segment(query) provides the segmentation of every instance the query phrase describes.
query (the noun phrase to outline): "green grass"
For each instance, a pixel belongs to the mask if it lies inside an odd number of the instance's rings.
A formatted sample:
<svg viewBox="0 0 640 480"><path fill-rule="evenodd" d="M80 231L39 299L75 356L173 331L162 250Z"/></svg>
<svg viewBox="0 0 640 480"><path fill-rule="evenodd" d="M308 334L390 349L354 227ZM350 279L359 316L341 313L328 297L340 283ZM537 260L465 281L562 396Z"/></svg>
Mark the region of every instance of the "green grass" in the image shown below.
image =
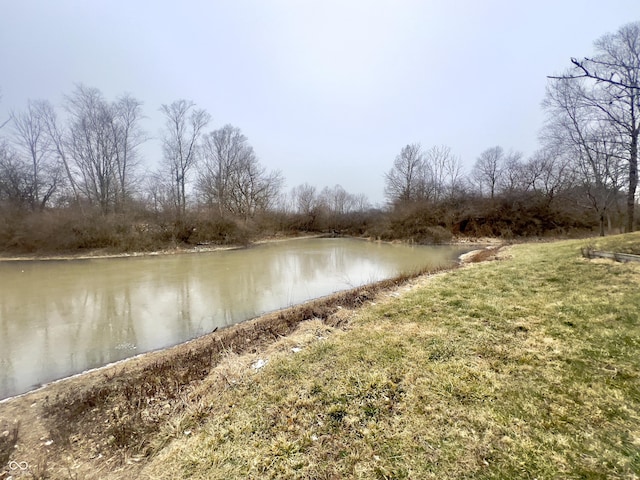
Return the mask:
<svg viewBox="0 0 640 480"><path fill-rule="evenodd" d="M635 233L623 235L618 235L610 237L604 237L593 242L594 247L599 250L605 250L620 253L624 253L640 255L640 232L635 232Z"/></svg>
<svg viewBox="0 0 640 480"><path fill-rule="evenodd" d="M302 352L275 355L261 371L246 373L224 390L212 389L203 395L198 410L184 420L192 433L178 436L154 457L144 472L153 478L314 478L395 478L569 478L582 479L637 478L640 467L640 265L583 259L579 251L585 242L570 242L510 247L511 257L435 276L427 285L361 310L345 330L306 345ZM599 248L640 242L640 235L599 240Z"/></svg>

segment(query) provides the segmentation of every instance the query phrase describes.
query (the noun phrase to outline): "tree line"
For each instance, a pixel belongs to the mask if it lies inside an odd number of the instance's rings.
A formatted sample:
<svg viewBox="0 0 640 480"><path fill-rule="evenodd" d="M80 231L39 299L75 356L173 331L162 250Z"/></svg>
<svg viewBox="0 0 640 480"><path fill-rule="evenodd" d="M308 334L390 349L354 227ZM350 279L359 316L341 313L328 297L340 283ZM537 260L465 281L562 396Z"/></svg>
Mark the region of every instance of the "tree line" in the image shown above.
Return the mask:
<svg viewBox="0 0 640 480"><path fill-rule="evenodd" d="M88 248L147 249L179 243L234 243L247 241L251 236L303 231L336 232L420 241L446 240L452 234L519 236L588 231L596 226L603 235L606 229L632 231L635 227L638 143L640 131L640 22L634 22L595 41L593 57L571 58L569 69L549 77L542 105L547 117L540 135L540 148L527 158L520 152L493 145L479 154L470 172L464 172L461 160L449 146L439 145L426 148L415 142L402 148L384 177L385 208L372 208L366 196L349 193L339 185L321 188L304 183L284 192L284 175L265 168L240 128L230 125L211 130L211 115L192 101L181 99L159 107L165 123L161 133L162 161L153 172L144 167L141 146L152 140L143 128L143 102L126 94L109 101L99 89L78 84L57 109L47 100L30 101L22 111L13 111L0 127L0 247L30 250Z"/></svg>
<svg viewBox="0 0 640 480"><path fill-rule="evenodd" d="M396 158L393 167L385 176L385 195L392 206L401 211L411 205L435 208L445 200L466 204L466 208L458 208L457 222L467 224L489 221L504 226L503 233L513 227L520 234L543 233L546 229L587 228L595 221L602 236L606 228L633 231L636 225L635 207L638 178L638 138L640 130L640 21L622 26L617 32L603 36L594 43L594 56L571 60L571 67L559 75L550 75L542 105L546 114L546 120L540 135L540 148L527 159L518 151L506 151L500 146L489 147L479 155L468 176L460 176L460 162L447 147L433 147L424 151L418 143L405 146ZM499 234L501 229L492 228L490 233Z"/></svg>
<svg viewBox="0 0 640 480"><path fill-rule="evenodd" d="M154 171L146 170L141 156L142 144L151 140L142 127L142 102L130 95L123 95L113 100L107 100L99 89L78 84L58 109L46 100L29 101L24 111L13 111L0 128L0 215L4 225L0 230L0 246L6 248L47 249L36 238L48 239L52 249L80 247L152 248L177 243L229 243L246 241L249 234L271 234L279 230L326 230L345 224L341 217L370 208L365 196L348 193L340 184L322 190L304 183L285 193L283 175L262 165L248 139L239 128L229 124L210 130L211 115L191 101L182 99L160 106L165 123L160 136L162 160ZM141 237L156 237L150 244ZM68 238L61 243L56 238Z"/></svg>
<svg viewBox="0 0 640 480"><path fill-rule="evenodd" d="M65 99L63 120L49 101L30 101L23 112L11 112L8 126L11 133L1 142L0 167L0 193L3 204L21 210L41 211L51 206L74 206L98 209L102 214L121 213L146 196L151 196L156 205L178 217L186 215L192 171L197 170L195 189L197 201L216 208L221 212L250 217L261 209L267 209L278 195L283 180L279 172L268 172L261 166L248 141L239 128L228 125L210 132L205 131L211 119L209 113L187 100L179 100L160 107L166 123L161 138L163 153L162 166L150 175L141 173L140 146L150 138L141 128L142 102L129 95L124 95L113 101L107 101L98 89L79 85Z"/></svg>

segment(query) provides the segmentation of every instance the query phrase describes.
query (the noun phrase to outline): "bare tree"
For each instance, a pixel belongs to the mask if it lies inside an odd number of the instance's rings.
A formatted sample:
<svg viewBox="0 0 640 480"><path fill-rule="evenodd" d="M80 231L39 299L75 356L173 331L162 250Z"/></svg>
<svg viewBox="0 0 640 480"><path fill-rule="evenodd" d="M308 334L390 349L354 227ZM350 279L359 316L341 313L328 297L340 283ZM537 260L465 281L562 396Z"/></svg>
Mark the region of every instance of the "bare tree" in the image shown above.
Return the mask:
<svg viewBox="0 0 640 480"><path fill-rule="evenodd" d="M307 183L294 187L291 191L290 195L293 205L293 209L298 215L299 224L297 228L306 229L318 229L323 219L326 215L327 208L322 197L318 192L316 187Z"/></svg>
<svg viewBox="0 0 640 480"><path fill-rule="evenodd" d="M622 186L621 182L623 169L618 146L614 143L607 142L605 135L599 135L594 139L590 150L583 150L577 160L577 164L583 184L583 188L590 205L597 215L599 223L599 232L601 236L605 236L605 220L610 224L610 210L615 204L619 192Z"/></svg>
<svg viewBox="0 0 640 480"><path fill-rule="evenodd" d="M71 159L68 153L67 142L68 134L66 129L60 125L55 109L48 101L42 101L38 103L39 113L48 137L50 146L59 163L62 165L67 182L71 189L73 200L78 205L80 200L79 190L76 184L76 179L72 171Z"/></svg>
<svg viewBox="0 0 640 480"><path fill-rule="evenodd" d="M359 212L365 212L371 208L371 204L367 195L363 193L353 194L353 205L354 211Z"/></svg>
<svg viewBox="0 0 640 480"><path fill-rule="evenodd" d="M55 158L59 176L66 178L72 190L75 201L85 200L91 205L97 205L103 214L115 211L122 211L135 179L133 172L136 162L138 147L146 138L139 125L141 117L141 103L129 95L124 95L114 102L108 102L98 89L79 84L71 94L65 97L65 109L68 114L66 124L59 122L55 110L50 103L42 101L35 104L30 119L37 119L41 137L46 143L48 153ZM33 132L29 141L33 144ZM60 174L60 170L64 171L64 175Z"/></svg>
<svg viewBox="0 0 640 480"><path fill-rule="evenodd" d="M252 217L258 212L267 211L278 196L281 187L283 183L283 178L279 171L269 172L261 165L251 149L251 153L243 157L241 161L238 169L233 177L232 188L230 192L232 201L232 212L247 219Z"/></svg>
<svg viewBox="0 0 640 480"><path fill-rule="evenodd" d="M439 201L447 198L451 199L461 187L462 173L461 159L452 153L450 147L443 145L431 147L425 154L424 158L425 166L425 182L427 186L427 190L431 192L432 200Z"/></svg>
<svg viewBox="0 0 640 480"><path fill-rule="evenodd" d="M293 188L291 192L291 196L293 200L294 206L296 212L305 215L312 215L314 211L316 211L321 204L321 199L320 199L315 186L309 185L308 183L304 183Z"/></svg>
<svg viewBox="0 0 640 480"><path fill-rule="evenodd" d="M107 103L98 89L77 84L75 91L70 95L66 97L66 106L69 117L69 127L67 145L75 164L77 177L76 184L90 203L94 203L99 206L102 213L106 214L114 208L117 198L117 160L119 148L118 140L114 133L116 120L113 108Z"/></svg>
<svg viewBox="0 0 640 480"><path fill-rule="evenodd" d="M131 193L130 188L133 183L133 171L138 161L138 147L147 140L147 135L141 128L139 123L142 118L142 103L127 93L116 100L113 105L114 119L112 130L117 145L115 161L118 184L118 189L116 201L116 209L122 209Z"/></svg>
<svg viewBox="0 0 640 480"><path fill-rule="evenodd" d="M14 142L30 165L31 189L32 193L30 201L32 210L43 210L50 199L60 184L61 172L54 157L52 159L51 139L47 134L45 120L43 116L44 103L29 101L26 110L22 112L11 112L11 119L13 123Z"/></svg>
<svg viewBox="0 0 640 480"><path fill-rule="evenodd" d="M176 213L180 216L184 216L186 209L186 192L187 178L197 159L198 140L202 134L203 130L210 121L211 117L204 109L197 109L195 104L191 101L181 99L173 102L169 105L163 104L160 109L165 117L165 130L163 136L163 146L164 158L167 164L172 180L172 187L175 191Z"/></svg>
<svg viewBox="0 0 640 480"><path fill-rule="evenodd" d="M570 189L574 184L575 176L571 167L568 156L563 154L562 150L556 146L547 146L535 152L523 166L523 188L527 191L532 191L545 197L550 203L561 192Z"/></svg>
<svg viewBox="0 0 640 480"><path fill-rule="evenodd" d="M0 139L0 207L22 210L29 207L33 194L31 176L28 165L21 161L15 151L4 141Z"/></svg>
<svg viewBox="0 0 640 480"><path fill-rule="evenodd" d="M172 184L171 179L167 179L166 175L161 171L156 171L147 176L144 180L144 192L146 192L146 202L151 208L155 216L158 217L162 214L174 211L176 203L174 196L175 191Z"/></svg>
<svg viewBox="0 0 640 480"><path fill-rule="evenodd" d="M336 185L332 188L326 187L321 191L321 196L325 204L328 208L330 212L336 215L343 215L352 211L355 209L356 202L354 196L348 192L340 185Z"/></svg>
<svg viewBox="0 0 640 480"><path fill-rule="evenodd" d="M616 33L604 35L594 43L596 54L593 58L571 59L574 68L564 75L549 77L559 82L570 82L585 80L585 98L598 112L601 119L613 125L616 133L609 141L623 145L628 166L627 205L627 231L634 231L634 219L635 197L638 180L638 143L640 135L640 21L622 26Z"/></svg>
<svg viewBox="0 0 640 480"><path fill-rule="evenodd" d="M524 172L524 165L522 161L523 155L521 152L511 151L505 155L502 163L501 174L498 180L498 185L500 193L505 194L511 194L525 190L526 190L526 182Z"/></svg>
<svg viewBox="0 0 640 480"><path fill-rule="evenodd" d="M202 145L202 167L199 174L196 187L206 203L217 208L220 215L231 210L231 190L233 186L234 176L241 163L245 161L245 157L254 154L246 137L241 133L240 129L231 125L225 125L224 127L204 135Z"/></svg>
<svg viewBox="0 0 640 480"><path fill-rule="evenodd" d="M280 172L268 172L259 162L248 140L237 127L228 124L222 128L212 132L204 137L202 152L202 167L197 183L198 190L209 205L218 208L220 214L230 213L247 219L254 216L257 212L269 209L278 196L283 181Z"/></svg>
<svg viewBox="0 0 640 480"><path fill-rule="evenodd" d="M423 199L425 196L425 162L421 147L419 143L413 143L403 147L400 154L395 158L393 167L385 176L385 195L390 203L405 203Z"/></svg>
<svg viewBox="0 0 640 480"><path fill-rule="evenodd" d="M503 164L505 155L502 147L498 146L494 146L482 152L474 165L472 171L472 176L476 183L481 193L487 188L491 199L493 199L498 189L499 184L504 168Z"/></svg>
<svg viewBox="0 0 640 480"><path fill-rule="evenodd" d="M564 150L573 160L574 171L591 206L598 216L600 227L600 234L604 236L604 222L621 186L620 181L620 165L623 160L621 155L622 145L616 141L616 132L613 125L599 115L600 111L593 103L582 81L562 82L554 82L548 86L543 105L547 111L548 118L543 138L550 146L558 150Z"/></svg>

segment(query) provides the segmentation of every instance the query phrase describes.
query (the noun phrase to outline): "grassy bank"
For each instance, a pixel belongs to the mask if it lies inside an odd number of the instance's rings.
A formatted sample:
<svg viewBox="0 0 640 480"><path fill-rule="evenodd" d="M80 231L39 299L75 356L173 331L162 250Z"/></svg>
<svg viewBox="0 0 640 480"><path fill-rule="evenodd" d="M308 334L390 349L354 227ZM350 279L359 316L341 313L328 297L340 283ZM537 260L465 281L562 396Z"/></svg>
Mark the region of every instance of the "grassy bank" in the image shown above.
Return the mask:
<svg viewBox="0 0 640 480"><path fill-rule="evenodd" d="M221 389L204 382L197 405L175 424L174 438L152 458L143 473L150 478L632 478L640 469L640 319L640 265L583 259L579 254L584 242L513 246L505 260L473 266L434 277L424 286L364 308L349 323L348 327L325 339L308 343L297 353L284 349L273 355L262 369L239 369ZM640 243L640 235L626 238Z"/></svg>

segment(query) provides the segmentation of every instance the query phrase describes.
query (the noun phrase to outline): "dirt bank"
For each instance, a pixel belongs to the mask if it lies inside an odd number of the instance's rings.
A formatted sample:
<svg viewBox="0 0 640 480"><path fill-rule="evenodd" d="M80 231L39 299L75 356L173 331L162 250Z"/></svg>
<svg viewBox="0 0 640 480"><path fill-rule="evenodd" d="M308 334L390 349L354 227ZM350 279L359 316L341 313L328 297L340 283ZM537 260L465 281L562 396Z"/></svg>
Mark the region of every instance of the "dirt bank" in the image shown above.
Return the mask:
<svg viewBox="0 0 640 480"><path fill-rule="evenodd" d="M17 254L9 252L0 252L0 262L5 261L53 260L81 260L103 258L122 258L146 256L154 256L199 253L247 248L252 245L298 239L305 239L322 237L320 235L280 236L262 238L250 243L246 245L223 245L213 244L187 245L178 245L171 248L149 251L137 251L115 252L104 249L90 249L72 252L50 253Z"/></svg>
<svg viewBox="0 0 640 480"><path fill-rule="evenodd" d="M247 245L201 245L187 246L183 245L165 249L152 251L116 252L112 252L105 249L84 250L80 252L64 252L57 254L45 253L23 254L17 254L5 252L0 252L0 262L11 261L54 260L83 260L105 258L119 258L155 256L198 253L240 249L262 244L292 240L300 240L327 237L323 235L301 235L299 236L269 237L256 240ZM460 237L446 244L455 245L464 245L497 246L505 243L498 239L489 237L475 238ZM355 237L348 237L369 241L376 241L384 243L408 243L403 241L380 241L369 238Z"/></svg>

